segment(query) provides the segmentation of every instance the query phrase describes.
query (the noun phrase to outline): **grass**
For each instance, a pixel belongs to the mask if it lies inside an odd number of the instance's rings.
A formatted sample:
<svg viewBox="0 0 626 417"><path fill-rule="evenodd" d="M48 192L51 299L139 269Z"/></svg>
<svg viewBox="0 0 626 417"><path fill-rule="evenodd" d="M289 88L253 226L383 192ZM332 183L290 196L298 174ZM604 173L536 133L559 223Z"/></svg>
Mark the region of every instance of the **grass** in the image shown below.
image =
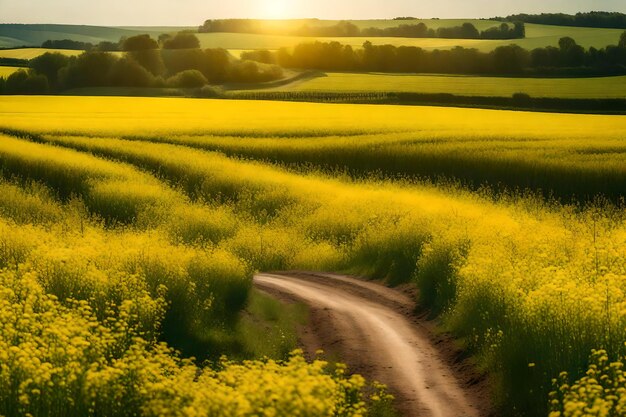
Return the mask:
<svg viewBox="0 0 626 417"><path fill-rule="evenodd" d="M249 302L242 320L238 324L235 339L239 341L245 353L242 357L284 357L298 347L297 331L299 327L307 324L308 310L304 304L284 304L258 291L252 291Z"/></svg>
<svg viewBox="0 0 626 417"><path fill-rule="evenodd" d="M587 78L518 78L434 75L367 73L329 73L325 76L296 82L292 84L272 89L270 91L336 92L403 92L426 93L444 93L467 96L511 96L516 93L526 93L533 97L570 98L626 98L626 76Z"/></svg>
<svg viewBox="0 0 626 417"><path fill-rule="evenodd" d="M553 378L565 371L575 380L587 372L591 349L604 349L613 361L623 354L626 333L624 260L626 256L626 222L622 209L598 198L588 206L562 204L515 192L514 181L538 191L549 185L556 194L568 195L582 183L590 195L614 180L613 197L623 196L623 136L626 120L623 116L589 116L443 108L137 98L0 97L1 155L4 175L15 192L0 194L0 266L34 278L45 291L72 296L87 303L97 316L113 310L113 321L137 317L131 326L192 353L208 348L213 355L237 350L226 336L239 322L234 312L244 307L238 300L253 270L301 269L346 271L387 280L388 284L412 283L420 289L421 299L464 344L493 379L498 407L503 415L546 415ZM199 370L191 367L188 379L158 379L167 386L180 386L162 407L192 394L197 407L204 392L224 402L223 397L195 383ZM122 355L129 366L146 367L146 358L168 364L176 355L148 350ZM476 193L440 180L442 175L497 187L501 181L507 193L496 197L488 188ZM268 319L281 314L271 302L252 299L249 309ZM98 220L117 213L119 200L139 213L118 223ZM111 382L109 392L100 384L95 392L117 396L125 387ZM31 282L4 276L0 290ZM71 303L62 317L90 317ZM143 183L158 191L147 195L160 204L144 204ZM283 353L290 343L251 350ZM106 196L107 206L90 204L94 195ZM229 396L252 395L242 384ZM287 381L273 375L268 386L276 393L273 383ZM245 382L261 376L247 369ZM34 181L50 191L41 194ZM92 392L89 385L73 392ZM60 215L66 222L52 227ZM256 330L245 330L253 340ZM432 183L417 180L426 175ZM22 299L16 311L24 311Z"/></svg>

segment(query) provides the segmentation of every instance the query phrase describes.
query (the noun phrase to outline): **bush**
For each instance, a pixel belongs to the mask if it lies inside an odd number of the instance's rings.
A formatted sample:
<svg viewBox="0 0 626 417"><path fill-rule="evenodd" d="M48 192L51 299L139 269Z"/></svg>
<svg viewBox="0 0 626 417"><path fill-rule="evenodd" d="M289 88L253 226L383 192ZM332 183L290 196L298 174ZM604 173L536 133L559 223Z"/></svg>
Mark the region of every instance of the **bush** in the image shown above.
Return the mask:
<svg viewBox="0 0 626 417"><path fill-rule="evenodd" d="M49 85L48 80L45 76L41 75L36 75L30 74L23 84L23 89L22 93L27 94L45 94L49 92Z"/></svg>
<svg viewBox="0 0 626 417"><path fill-rule="evenodd" d="M174 75L186 70L197 70L202 72L205 76L210 68L210 64L207 60L205 53L199 49L172 49L160 51L168 75Z"/></svg>
<svg viewBox="0 0 626 417"><path fill-rule="evenodd" d="M230 66L231 66L232 57L227 50L220 48L216 48L212 49L204 49L204 58L206 67L203 69L203 73L211 83L219 83L227 81Z"/></svg>
<svg viewBox="0 0 626 417"><path fill-rule="evenodd" d="M99 51L106 52L119 51L120 47L119 43L115 42L103 41L96 46L96 50Z"/></svg>
<svg viewBox="0 0 626 417"><path fill-rule="evenodd" d="M110 76L112 85L130 87L149 87L155 85L155 78L151 73L135 61L124 58L115 63L112 68Z"/></svg>
<svg viewBox="0 0 626 417"><path fill-rule="evenodd" d="M148 35L144 34L128 38L121 41L122 49L124 51L134 51L153 50L159 48L158 43Z"/></svg>
<svg viewBox="0 0 626 417"><path fill-rule="evenodd" d="M241 54L241 60L246 60L259 62L267 64L277 64L277 60L275 56L272 51L266 50L256 50L252 51L246 51Z"/></svg>
<svg viewBox="0 0 626 417"><path fill-rule="evenodd" d="M51 85L56 85L58 80L58 73L60 69L68 65L69 61L70 61L68 57L59 53L46 53L29 61L30 67L37 73L46 76Z"/></svg>
<svg viewBox="0 0 626 417"><path fill-rule="evenodd" d="M8 77L6 81L4 89L6 94L43 94L47 93L49 89L48 80L45 76L41 75L30 74L23 70L19 70Z"/></svg>
<svg viewBox="0 0 626 417"><path fill-rule="evenodd" d="M193 49L200 48L200 42L198 38L192 33L181 32L177 34L172 38L165 38L163 41L163 49Z"/></svg>
<svg viewBox="0 0 626 417"><path fill-rule="evenodd" d="M512 96L514 102L519 104L523 104L528 103L531 101L531 97L529 94L525 93L517 92L519 93L514 93Z"/></svg>
<svg viewBox="0 0 626 417"><path fill-rule="evenodd" d="M94 46L90 43L86 42L82 42L68 39L62 40L48 40L42 43L42 48L55 49L81 50L89 50Z"/></svg>
<svg viewBox="0 0 626 417"><path fill-rule="evenodd" d="M217 87L212 86L208 85L205 85L200 89L199 96L205 98L217 98L222 96L223 94L223 90Z"/></svg>
<svg viewBox="0 0 626 417"><path fill-rule="evenodd" d="M133 60L139 64L155 76L163 75L166 69L163 60L160 50L154 49L148 49L144 50L139 50L128 52L127 57Z"/></svg>
<svg viewBox="0 0 626 417"><path fill-rule="evenodd" d="M16 94L20 92L23 84L28 77L27 72L23 70L19 70L10 75L7 79L5 88L7 94Z"/></svg>
<svg viewBox="0 0 626 417"><path fill-rule="evenodd" d="M232 81L236 82L247 83L265 82L275 80L281 78L283 75L283 69L274 65L268 65L259 63L252 61L241 61L233 66L230 77Z"/></svg>
<svg viewBox="0 0 626 417"><path fill-rule="evenodd" d="M196 70L185 70L169 78L166 82L167 86L171 87L180 88L198 88L206 85L208 82L206 78L200 71Z"/></svg>
<svg viewBox="0 0 626 417"><path fill-rule="evenodd" d="M109 77L113 67L118 58L109 53L103 52L88 52L70 60L69 65L63 68L59 71L59 84L64 88L96 87L101 86L110 86L110 81Z"/></svg>

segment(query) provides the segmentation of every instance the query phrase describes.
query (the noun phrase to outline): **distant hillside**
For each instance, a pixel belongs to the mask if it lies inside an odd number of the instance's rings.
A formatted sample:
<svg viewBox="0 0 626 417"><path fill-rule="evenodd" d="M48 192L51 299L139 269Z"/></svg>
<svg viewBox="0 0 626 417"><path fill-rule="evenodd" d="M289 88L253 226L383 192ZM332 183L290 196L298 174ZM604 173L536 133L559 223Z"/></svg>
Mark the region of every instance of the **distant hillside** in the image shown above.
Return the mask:
<svg viewBox="0 0 626 417"><path fill-rule="evenodd" d="M506 18L498 17L493 18L493 20L504 20L513 22L518 21L529 23L550 25L583 27L598 28L603 28L626 29L626 14L615 12L592 11L585 13L578 13L574 15L559 13L525 14L519 14L507 16Z"/></svg>
<svg viewBox="0 0 626 417"><path fill-rule="evenodd" d="M98 43L102 41L109 41L116 42L123 36L133 36L142 33L147 33L155 37L162 33L175 32L184 29L194 29L196 28L166 27L107 27L72 25L40 24L0 24L0 48L10 48L22 46L40 46L45 40L58 40L69 39L83 42Z"/></svg>

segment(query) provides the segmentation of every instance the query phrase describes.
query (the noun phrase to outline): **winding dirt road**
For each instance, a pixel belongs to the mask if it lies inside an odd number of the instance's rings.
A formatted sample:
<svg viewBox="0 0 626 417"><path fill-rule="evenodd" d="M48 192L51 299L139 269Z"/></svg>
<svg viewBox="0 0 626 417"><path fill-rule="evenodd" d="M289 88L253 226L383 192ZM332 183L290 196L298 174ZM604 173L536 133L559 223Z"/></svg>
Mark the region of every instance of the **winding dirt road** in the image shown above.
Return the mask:
<svg viewBox="0 0 626 417"><path fill-rule="evenodd" d="M413 311L415 304L412 298L400 292L377 284L339 275L298 272L275 274L257 274L254 279L255 286L263 291L283 299L303 302L311 308L311 320L301 338L308 350L322 349L337 355L339 359L349 364L351 370L386 384L397 398L397 407L403 416L428 417L476 417L488 415L484 408L485 398L475 389L460 381L455 370L442 353L442 349L433 342L431 331L414 319Z"/></svg>

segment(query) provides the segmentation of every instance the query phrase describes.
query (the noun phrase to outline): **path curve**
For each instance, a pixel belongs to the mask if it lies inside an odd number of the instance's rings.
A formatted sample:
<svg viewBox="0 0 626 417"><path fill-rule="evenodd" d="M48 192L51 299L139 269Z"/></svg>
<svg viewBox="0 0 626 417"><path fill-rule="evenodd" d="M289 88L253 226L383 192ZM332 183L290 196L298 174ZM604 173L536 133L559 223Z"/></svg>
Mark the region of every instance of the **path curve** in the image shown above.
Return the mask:
<svg viewBox="0 0 626 417"><path fill-rule="evenodd" d="M321 325L325 334L316 340L317 348L327 349L339 346L340 359L367 376L386 384L398 399L398 407L403 416L428 417L477 417L485 415L479 408L478 401L465 389L454 375L454 371L444 359L424 328L419 327L407 317L415 304L410 297L392 289L376 284L341 275L298 272L291 273L257 274L254 278L255 287L267 292L302 301L323 316Z"/></svg>

